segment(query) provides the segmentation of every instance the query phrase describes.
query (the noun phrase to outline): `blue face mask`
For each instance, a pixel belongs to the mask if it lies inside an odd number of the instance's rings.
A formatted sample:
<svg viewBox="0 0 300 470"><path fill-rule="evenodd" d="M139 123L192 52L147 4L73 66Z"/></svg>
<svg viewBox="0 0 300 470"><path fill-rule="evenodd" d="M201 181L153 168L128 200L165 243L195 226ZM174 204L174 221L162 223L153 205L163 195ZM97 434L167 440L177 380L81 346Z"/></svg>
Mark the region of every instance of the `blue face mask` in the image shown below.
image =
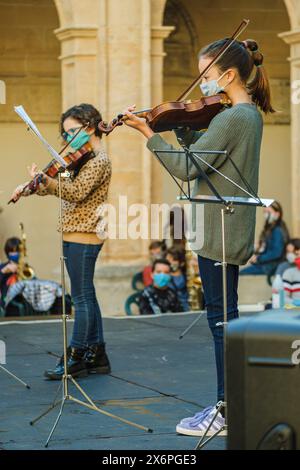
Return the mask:
<svg viewBox="0 0 300 470"><path fill-rule="evenodd" d="M200 89L203 95L209 97L207 96L212 96L217 94L225 90L225 87L221 87L218 83L220 79L224 76L226 72L224 72L219 78L218 80L211 80L207 82L200 84Z"/></svg>
<svg viewBox="0 0 300 470"><path fill-rule="evenodd" d="M153 277L154 285L160 288L164 288L165 287L169 284L171 279L171 275L170 274L162 273L155 273Z"/></svg>
<svg viewBox="0 0 300 470"><path fill-rule="evenodd" d="M8 256L9 261L11 261L17 263L18 263L20 255L18 252L11 252L13 253L9 253Z"/></svg>
<svg viewBox="0 0 300 470"><path fill-rule="evenodd" d="M82 130L82 131L78 132L80 133L74 138L75 139L71 142L73 135L66 133L66 141L70 143L71 141L70 145L74 150L78 150L90 140L90 136L87 132Z"/></svg>

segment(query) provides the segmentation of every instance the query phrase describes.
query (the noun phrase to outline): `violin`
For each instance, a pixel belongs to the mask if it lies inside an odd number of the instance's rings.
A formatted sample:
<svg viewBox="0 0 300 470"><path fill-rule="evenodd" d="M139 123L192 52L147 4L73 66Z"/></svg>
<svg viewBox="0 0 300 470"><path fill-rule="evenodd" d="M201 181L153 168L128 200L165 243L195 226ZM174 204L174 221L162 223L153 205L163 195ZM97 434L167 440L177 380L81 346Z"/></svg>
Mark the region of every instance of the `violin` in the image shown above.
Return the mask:
<svg viewBox="0 0 300 470"><path fill-rule="evenodd" d="M202 97L198 100L192 101L185 101L189 95L201 81L203 76L209 71L226 52L233 43L247 27L250 21L244 19L234 33L226 42L219 52L195 80L180 96L176 101L168 102L163 103L153 108L132 113L145 119L152 131L156 133L173 130L177 128L186 127L192 130L206 129L209 125L212 119L222 110L224 106L230 106L231 102L225 93L220 93L216 95L207 97ZM98 124L99 130L105 134L108 135L117 127L122 125L128 118L125 114L120 114L109 123L102 121Z"/></svg>
<svg viewBox="0 0 300 470"><path fill-rule="evenodd" d="M80 162L82 162L82 159L93 153L93 149L90 143L88 142L73 153L69 152L69 153L62 157L66 164L65 168L57 162L55 159L51 160L49 164L28 183L24 186L16 199L11 199L8 204L17 202L25 191L29 192L29 194L33 194L37 191L40 184L45 182L45 175L53 178L57 177L58 173L75 169ZM64 151L71 142L70 142L58 153L60 154ZM73 136L72 141L76 136L82 129L82 128Z"/></svg>
<svg viewBox="0 0 300 470"><path fill-rule="evenodd" d="M198 100L187 102L181 101L167 102L159 105L149 110L138 111L131 113L145 119L152 131L156 133L173 130L177 128L186 127L192 130L206 129L214 117L222 110L224 106L230 106L231 102L225 93L220 93L216 95L208 97L203 97ZM120 114L109 124L101 121L98 126L101 131L108 136L116 127L121 125L128 119L126 115Z"/></svg>

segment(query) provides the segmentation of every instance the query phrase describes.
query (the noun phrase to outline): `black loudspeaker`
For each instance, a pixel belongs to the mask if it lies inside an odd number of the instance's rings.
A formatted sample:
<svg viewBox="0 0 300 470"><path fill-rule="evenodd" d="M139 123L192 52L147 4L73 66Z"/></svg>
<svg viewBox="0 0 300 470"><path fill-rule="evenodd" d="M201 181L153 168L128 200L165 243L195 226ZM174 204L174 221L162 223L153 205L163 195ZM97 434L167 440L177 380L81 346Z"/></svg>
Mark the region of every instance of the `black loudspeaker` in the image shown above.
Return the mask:
<svg viewBox="0 0 300 470"><path fill-rule="evenodd" d="M300 336L300 312L288 310L270 310L261 314L244 317L230 322L227 327L226 348L226 377L227 401L228 449L233 450L285 450L300 449Z"/></svg>

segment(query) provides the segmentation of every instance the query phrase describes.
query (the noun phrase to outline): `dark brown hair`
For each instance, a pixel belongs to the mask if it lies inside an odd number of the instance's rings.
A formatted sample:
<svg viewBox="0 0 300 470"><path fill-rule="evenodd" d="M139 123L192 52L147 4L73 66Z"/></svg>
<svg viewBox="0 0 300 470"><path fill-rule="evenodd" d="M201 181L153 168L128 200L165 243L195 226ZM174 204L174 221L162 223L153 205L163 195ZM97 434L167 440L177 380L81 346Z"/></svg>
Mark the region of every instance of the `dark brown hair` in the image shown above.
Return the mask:
<svg viewBox="0 0 300 470"><path fill-rule="evenodd" d="M290 239L287 244L289 244L293 245L294 249L296 250L300 250L300 239L298 238L293 238L295 239Z"/></svg>
<svg viewBox="0 0 300 470"><path fill-rule="evenodd" d="M64 132L63 123L67 118L71 117L79 121L84 126L88 125L90 128L95 129L95 135L101 138L103 133L99 130L98 125L102 119L100 112L92 105L83 103L84 104L77 105L70 108L62 114L60 122L60 132L62 136Z"/></svg>
<svg viewBox="0 0 300 470"><path fill-rule="evenodd" d="M152 272L154 272L156 267L156 265L161 264L168 266L171 271L171 266L169 262L169 261L165 260L167 259L162 258L160 259L156 259L153 264L152 267Z"/></svg>
<svg viewBox="0 0 300 470"><path fill-rule="evenodd" d="M179 262L180 264L180 268L185 274L186 270L186 260L185 251L173 247L168 249L166 255L171 255L174 260Z"/></svg>
<svg viewBox="0 0 300 470"><path fill-rule="evenodd" d="M12 238L7 239L4 247L5 254L8 256L9 253L12 252L19 252L20 248L21 241L19 238L15 237L10 237Z"/></svg>
<svg viewBox="0 0 300 470"><path fill-rule="evenodd" d="M230 68L236 68L239 74L241 79L247 86L248 91L251 96L254 103L259 106L264 113L274 113L275 111L271 104L270 86L266 71L263 65L264 56L259 50L257 42L251 39L243 41L234 41L229 48L217 62L217 65L221 72L224 72ZM199 54L199 58L205 56L211 58L215 57L228 40L227 38L212 43L202 49ZM254 67L256 68L254 78L250 80Z"/></svg>
<svg viewBox="0 0 300 470"><path fill-rule="evenodd" d="M165 251L166 247L164 242L159 240L155 240L151 242L149 246L149 251L157 248L161 248L162 251Z"/></svg>

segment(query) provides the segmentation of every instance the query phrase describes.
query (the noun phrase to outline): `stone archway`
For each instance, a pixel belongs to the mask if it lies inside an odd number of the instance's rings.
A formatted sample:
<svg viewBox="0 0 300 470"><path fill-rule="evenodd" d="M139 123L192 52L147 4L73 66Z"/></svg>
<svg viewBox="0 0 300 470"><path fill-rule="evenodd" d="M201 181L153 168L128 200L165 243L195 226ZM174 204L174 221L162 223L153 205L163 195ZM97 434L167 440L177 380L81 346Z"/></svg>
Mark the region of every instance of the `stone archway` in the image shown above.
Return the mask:
<svg viewBox="0 0 300 470"><path fill-rule="evenodd" d="M291 27L291 29L295 29L299 28L300 22L300 6L298 0L284 0L285 5L289 16Z"/></svg>
<svg viewBox="0 0 300 470"><path fill-rule="evenodd" d="M22 105L47 139L57 148L58 144L58 122L61 111L61 75L59 59L60 45L52 31L60 25L53 0L41 0L37 2L30 0L2 0L0 4L0 78L6 83L6 104L1 104L0 121L0 137L3 144L0 190L0 205L3 209L1 216L1 231L0 236L1 260L3 256L2 248L4 240L11 236L19 236L19 222L23 222L27 235L29 261L40 277L50 277L56 265L56 235L57 213L55 201L46 200L42 201L35 197L24 200L15 205L6 205L14 187L28 179L27 166L34 162L42 169L50 159L49 155L26 129L26 127L14 111L14 106Z"/></svg>

